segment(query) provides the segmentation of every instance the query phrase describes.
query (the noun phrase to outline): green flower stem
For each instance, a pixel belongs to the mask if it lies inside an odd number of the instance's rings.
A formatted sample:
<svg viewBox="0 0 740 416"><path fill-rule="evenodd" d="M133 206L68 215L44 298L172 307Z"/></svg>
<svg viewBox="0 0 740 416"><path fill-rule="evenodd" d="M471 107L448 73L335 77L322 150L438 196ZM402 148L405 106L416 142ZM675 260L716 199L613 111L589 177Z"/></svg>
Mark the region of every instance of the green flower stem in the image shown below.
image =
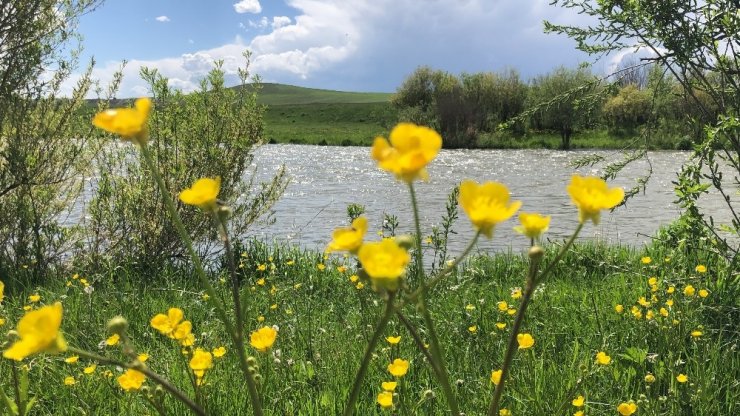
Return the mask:
<svg viewBox="0 0 740 416"><path fill-rule="evenodd" d="M425 346L423 340L416 330L411 322L400 310L396 310L396 314L399 319L409 332L420 351L421 351L430 364L437 377L440 377L440 370L429 351Z"/></svg>
<svg viewBox="0 0 740 416"><path fill-rule="evenodd" d="M478 231L470 242L459 256L455 258L455 260L435 276L427 281L423 282L422 285L409 295L407 297L408 302L415 302L422 292L425 292L431 290L453 271L472 250L475 246L482 232Z"/></svg>
<svg viewBox="0 0 740 416"><path fill-rule="evenodd" d="M395 297L395 292L390 292L384 312L377 324L374 332L367 346L359 369L355 376L350 395L343 414L345 416L349 416L354 414L354 410L359 394L362 383L374 351L394 311L394 306L393 302Z"/></svg>
<svg viewBox="0 0 740 416"><path fill-rule="evenodd" d="M515 352L518 348L517 343L517 336L524 318L528 304L538 283L545 279L554 268L574 242L583 227L583 223L580 222L573 234L544 271L537 277L542 255L534 256L530 256L531 261L526 282L526 287L514 322L512 328L502 368L502 372L499 383L494 390L494 395L490 404L487 415L490 416L497 416L504 387L511 365Z"/></svg>
<svg viewBox="0 0 740 416"><path fill-rule="evenodd" d="M227 260L230 274L235 315L236 319L236 334L243 346L244 342L244 332L243 311L241 305L241 299L239 291L239 280L236 272L236 268L233 251L231 245L230 240L226 226L226 222L223 216L214 211L213 215L219 227L219 233L222 239L226 252Z"/></svg>
<svg viewBox="0 0 740 416"><path fill-rule="evenodd" d="M25 412L25 405L22 401L20 389L20 382L18 376L18 372L17 367L15 362L11 362L11 368L13 377L13 381L15 397L16 405L18 409L19 416L24 416Z"/></svg>
<svg viewBox="0 0 740 416"><path fill-rule="evenodd" d="M106 364L133 369L142 373L159 385L192 410L196 414L200 416L207 416L207 412L166 379L153 371L141 363L135 362L126 363L73 347L69 347L68 351L76 355L96 361L102 364Z"/></svg>
<svg viewBox="0 0 740 416"><path fill-rule="evenodd" d="M415 238L416 247L417 251L416 256L416 276L419 286L422 290L418 296L417 306L421 311L428 333L432 362L439 368L438 380L441 384L449 407L453 416L457 416L461 413L448 378L445 362L434 325L426 300L426 295L428 287L424 279L420 218L417 199L413 183L408 182L414 217L414 221L416 233Z"/></svg>
<svg viewBox="0 0 740 416"><path fill-rule="evenodd" d="M237 336L240 331L236 330L226 314L225 308L206 275L199 257L195 251L192 241L184 227L168 190L154 161L151 153L146 145L141 145L140 148L145 161L162 193L166 208L182 241L185 245L195 266L196 273L202 286L209 296L208 301L215 309L220 319L224 324L239 358L240 366L246 380L253 410L255 416L264 416L261 403L253 376L249 371L249 367L246 361L244 342Z"/></svg>

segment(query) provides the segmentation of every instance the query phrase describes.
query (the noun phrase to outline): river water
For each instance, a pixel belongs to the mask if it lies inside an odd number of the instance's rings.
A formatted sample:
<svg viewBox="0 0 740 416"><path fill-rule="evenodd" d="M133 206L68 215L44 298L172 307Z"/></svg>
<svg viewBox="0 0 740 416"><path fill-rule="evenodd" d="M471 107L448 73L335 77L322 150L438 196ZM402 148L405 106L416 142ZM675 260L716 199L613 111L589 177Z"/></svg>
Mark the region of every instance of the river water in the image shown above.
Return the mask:
<svg viewBox="0 0 740 416"><path fill-rule="evenodd" d="M269 178L282 164L286 166L291 182L282 198L275 206L275 224L255 226L249 235L270 241L288 242L306 248L325 248L334 228L347 225L346 206L353 203L364 205L370 225L370 239L381 227L384 213L397 215L401 232L410 232L413 226L408 189L389 174L379 169L369 155L369 148L275 144L263 146L256 150L254 163L263 178ZM513 199L523 201L522 211L552 215L550 230L545 236L551 239L566 239L577 225L577 210L570 201L566 188L572 174L597 175L601 173L598 167L575 170L571 165L572 161L595 152L610 161L621 160L621 153L608 151L500 150L443 150L429 167L430 181L416 185L422 219L422 234L430 235L432 226L440 224L447 196L456 183L467 178L482 181L492 180L504 183L509 187ZM599 226L589 223L581 233L582 239L593 239L615 244L639 246L647 242L661 225L666 225L678 217L680 210L672 203L676 199L672 184L681 165L689 156L688 152L660 151L648 153L648 159L631 163L611 185L632 188L637 178L646 174L651 165L653 173L644 195L640 194L612 213L604 212ZM521 250L528 245L527 239L511 230L519 221L515 217L496 228L493 239L480 242L478 248L485 251ZM461 249L474 234L463 211L453 229L458 233L450 238L451 253ZM707 210L720 212L722 203L715 197L704 203Z"/></svg>

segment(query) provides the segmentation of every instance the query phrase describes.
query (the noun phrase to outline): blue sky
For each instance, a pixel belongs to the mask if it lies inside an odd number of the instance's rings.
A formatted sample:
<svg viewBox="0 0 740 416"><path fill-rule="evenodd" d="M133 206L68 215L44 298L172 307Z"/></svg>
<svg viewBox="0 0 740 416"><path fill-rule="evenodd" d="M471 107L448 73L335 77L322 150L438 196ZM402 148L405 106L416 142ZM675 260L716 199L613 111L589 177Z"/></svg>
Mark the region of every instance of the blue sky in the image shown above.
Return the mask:
<svg viewBox="0 0 740 416"><path fill-rule="evenodd" d="M223 59L228 82L236 83L236 69L243 64L242 51L249 49L254 53L251 70L267 82L278 82L309 87L357 91L393 91L417 66L426 65L456 73L517 69L525 79L547 72L560 65L575 66L591 58L575 50L574 42L564 37L542 34L542 21L546 19L560 23L586 23L583 17L571 11L551 6L547 0L180 0L107 0L99 9L81 19L79 29L84 38L84 58L95 57L97 63L94 75L104 86L123 59L128 61L119 97L128 97L147 94L147 88L138 76L140 66L154 67L170 79L170 85L191 92L216 59ZM593 69L602 73L610 62L599 62Z"/></svg>

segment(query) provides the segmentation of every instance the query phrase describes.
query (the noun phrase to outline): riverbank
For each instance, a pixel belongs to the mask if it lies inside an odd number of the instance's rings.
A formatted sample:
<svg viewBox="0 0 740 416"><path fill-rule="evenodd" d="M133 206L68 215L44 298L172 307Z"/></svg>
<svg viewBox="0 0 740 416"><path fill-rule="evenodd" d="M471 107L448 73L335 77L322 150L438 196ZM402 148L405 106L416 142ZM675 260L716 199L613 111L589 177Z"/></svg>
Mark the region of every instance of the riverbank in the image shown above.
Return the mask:
<svg viewBox="0 0 740 416"><path fill-rule="evenodd" d="M740 410L734 389L740 362L732 346L737 344L735 300L730 299L729 271L723 263L701 250L678 251L675 247L650 246L642 250L612 246L577 244L536 294L530 306L522 331L534 336L534 347L518 352L503 403L514 415L570 414L584 408L587 414L615 414L618 404L635 400L641 414L735 414ZM267 324L280 329L272 351L260 354L247 347L256 356L263 379L259 389L268 414L339 415L383 300L356 276L355 261L338 256L325 257L322 252L253 243L239 257L246 302L247 332ZM188 269L174 268L150 276L119 266L107 270L70 269L25 288L9 283L2 312L9 328L22 316L24 304L32 308L61 301L65 310L62 325L68 344L122 359L121 345L106 345L106 321L121 313L128 319L130 343L136 353L147 353L146 365L192 396L193 387L188 364L176 342L158 333L149 324L150 318L173 307L181 308L192 325L196 346L208 350L224 346L227 353L208 370L198 399L210 414L246 414L246 387L241 383L236 354ZM527 261L523 254L474 257L456 270L428 299L461 409L468 414L483 414L492 395L491 371L500 367L513 318L509 311L519 306L516 288L522 287ZM125 393L116 384L122 369L64 355L44 355L28 364L30 394L37 398L34 414L51 415L152 413L141 392ZM395 358L409 359L410 367L396 389L396 412L405 415L446 415L443 395L428 365L405 328L395 318L390 324L370 364L359 402L359 412L365 415L384 414L375 401L382 382L392 380L385 367ZM229 299L229 289L224 283L225 272L217 269L210 277L222 299ZM8 360L0 366L0 386L10 395ZM186 414L184 407L163 395L168 414ZM421 326L421 318L412 306L403 309L413 323ZM595 355L604 351L612 360L606 365L596 364ZM388 336L401 336L397 346L384 341ZM578 409L570 403L579 396L586 398ZM557 245L551 245L546 258L551 260ZM31 294L41 296L36 304L27 300ZM699 265L706 267L705 273L696 272ZM696 289L689 297L687 287Z"/></svg>

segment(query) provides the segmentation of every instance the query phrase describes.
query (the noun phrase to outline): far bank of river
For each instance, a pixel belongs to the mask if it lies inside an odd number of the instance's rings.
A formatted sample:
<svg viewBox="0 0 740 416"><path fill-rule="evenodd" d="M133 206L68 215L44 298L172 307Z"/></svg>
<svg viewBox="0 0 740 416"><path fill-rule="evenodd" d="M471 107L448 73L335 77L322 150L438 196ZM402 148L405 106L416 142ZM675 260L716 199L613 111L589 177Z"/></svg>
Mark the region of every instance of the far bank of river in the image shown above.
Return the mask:
<svg viewBox="0 0 740 416"><path fill-rule="evenodd" d="M333 229L347 224L346 206L353 203L364 205L370 224L369 238L379 238L375 234L381 227L384 213L398 216L401 232L410 232L413 227L408 191L404 184L398 182L389 174L378 169L367 147L349 147L273 144L263 146L256 151L254 163L263 177L268 177L282 164L286 165L291 181L285 194L275 207L275 223L268 226L256 226L250 235L269 241L275 240L299 245L306 248L323 249L329 240ZM553 215L547 238L562 240L568 237L577 224L577 210L571 203L565 188L572 174L597 175L601 172L596 168L573 169L570 163L592 151L518 150L443 150L429 168L430 182L416 184L422 215L422 233L429 236L432 226L440 224L449 191L461 180L468 178L480 181L492 180L507 184L514 199L523 201L522 211ZM613 184L629 188L652 167L653 172L645 194L640 194L612 213L604 213L598 227L590 223L581 234L582 239L600 240L612 244L643 245L662 225L666 225L679 216L679 209L673 203L675 196L672 183L680 166L689 156L689 152L671 151L649 152L647 160L641 160L629 165ZM511 230L519 221L513 218L497 228L493 239L479 242L479 249L484 251L521 250L528 246L528 240ZM454 228L458 234L451 237L451 253L461 250L474 233L462 211ZM717 198L712 197L706 201L706 208L723 220L722 202ZM610 161L617 161L622 156L616 151L595 151Z"/></svg>

